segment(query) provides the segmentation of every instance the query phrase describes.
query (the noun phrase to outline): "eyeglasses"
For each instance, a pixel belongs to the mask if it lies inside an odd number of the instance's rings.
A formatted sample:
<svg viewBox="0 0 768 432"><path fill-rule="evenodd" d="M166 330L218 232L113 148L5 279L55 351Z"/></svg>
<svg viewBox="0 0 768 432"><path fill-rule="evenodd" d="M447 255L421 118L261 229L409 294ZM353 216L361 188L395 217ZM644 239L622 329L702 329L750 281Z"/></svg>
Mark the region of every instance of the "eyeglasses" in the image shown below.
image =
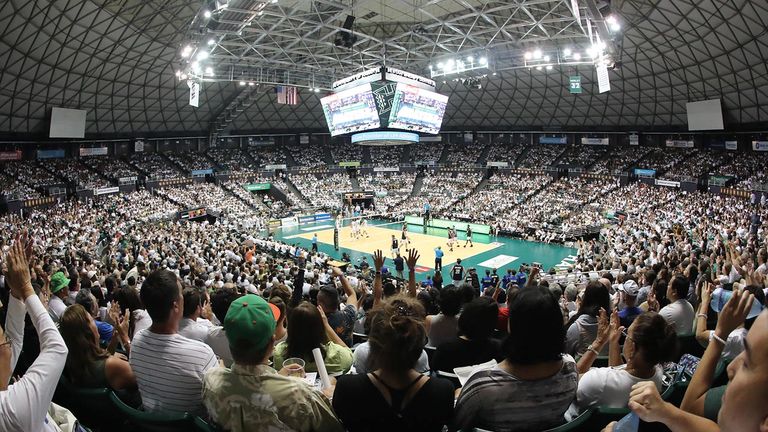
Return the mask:
<svg viewBox="0 0 768 432"><path fill-rule="evenodd" d="M621 331L621 333L626 339L631 340L634 342L631 336L629 336L627 330L625 329Z"/></svg>

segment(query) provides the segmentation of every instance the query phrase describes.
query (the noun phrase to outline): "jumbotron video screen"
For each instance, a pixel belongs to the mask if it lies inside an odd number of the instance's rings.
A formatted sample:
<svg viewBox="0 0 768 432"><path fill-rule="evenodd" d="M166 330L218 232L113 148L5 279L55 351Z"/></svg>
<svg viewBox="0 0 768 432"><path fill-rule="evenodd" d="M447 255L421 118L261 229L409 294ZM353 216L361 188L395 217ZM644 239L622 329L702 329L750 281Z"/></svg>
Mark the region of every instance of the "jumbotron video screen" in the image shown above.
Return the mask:
<svg viewBox="0 0 768 432"><path fill-rule="evenodd" d="M347 133L379 128L381 124L370 84L360 85L332 95L321 98L321 103L331 136L335 136Z"/></svg>
<svg viewBox="0 0 768 432"><path fill-rule="evenodd" d="M447 104L448 96L439 94L431 91L398 82L392 104L389 121L389 128L408 130L430 134L437 134L440 129Z"/></svg>

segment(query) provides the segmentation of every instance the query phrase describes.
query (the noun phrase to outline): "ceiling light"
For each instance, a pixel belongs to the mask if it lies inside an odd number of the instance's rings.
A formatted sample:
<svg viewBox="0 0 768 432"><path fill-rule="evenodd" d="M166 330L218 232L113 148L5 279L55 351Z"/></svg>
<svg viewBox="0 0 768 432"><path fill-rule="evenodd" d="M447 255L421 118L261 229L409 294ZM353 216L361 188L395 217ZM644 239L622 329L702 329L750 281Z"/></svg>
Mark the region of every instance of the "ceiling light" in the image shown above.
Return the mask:
<svg viewBox="0 0 768 432"><path fill-rule="evenodd" d="M547 65L546 68L548 70L552 70L553 68L553 66L551 65Z"/></svg>
<svg viewBox="0 0 768 432"><path fill-rule="evenodd" d="M212 75L214 74L213 69L212 67L208 67L205 69L205 73L208 75Z"/></svg>
<svg viewBox="0 0 768 432"><path fill-rule="evenodd" d="M549 62L550 60L550 56L547 55L543 57L543 59L545 62Z"/></svg>
<svg viewBox="0 0 768 432"><path fill-rule="evenodd" d="M256 84L253 82L248 82L249 87L250 86L254 86Z"/></svg>
<svg viewBox="0 0 768 432"><path fill-rule="evenodd" d="M210 18L211 16L211 11L207 10L204 10L203 14L205 18Z"/></svg>
<svg viewBox="0 0 768 432"><path fill-rule="evenodd" d="M481 65L485 65L487 64L487 60L486 57L481 57L480 59L480 63Z"/></svg>
<svg viewBox="0 0 768 432"><path fill-rule="evenodd" d="M185 80L186 80L188 76L186 75L188 74L181 74L180 79Z"/></svg>
<svg viewBox="0 0 768 432"><path fill-rule="evenodd" d="M533 54L533 57L536 59L540 59L542 56L542 51L540 49L536 49Z"/></svg>
<svg viewBox="0 0 768 432"><path fill-rule="evenodd" d="M537 66L536 69L536 70L541 71L542 69L542 67L541 66Z"/></svg>
<svg viewBox="0 0 768 432"><path fill-rule="evenodd" d="M565 48L563 52L563 56L566 57L572 56L571 55L572 53L570 48Z"/></svg>
<svg viewBox="0 0 768 432"><path fill-rule="evenodd" d="M575 52L573 56L574 60L579 61L581 58L581 54L577 52L576 54Z"/></svg>
<svg viewBox="0 0 768 432"><path fill-rule="evenodd" d="M187 57L190 55L192 51L192 47L189 45L188 45L184 47L181 53L182 58L183 57Z"/></svg>
<svg viewBox="0 0 768 432"><path fill-rule="evenodd" d="M277 4L278 0L271 0L271 3L275 4L276 2Z"/></svg>
<svg viewBox="0 0 768 432"><path fill-rule="evenodd" d="M497 74L498 73L494 72L493 71L492 76L496 76Z"/></svg>
<svg viewBox="0 0 768 432"><path fill-rule="evenodd" d="M320 92L320 88L315 88L314 91L316 93Z"/></svg>
<svg viewBox="0 0 768 432"><path fill-rule="evenodd" d="M244 81L240 81L239 84L241 86L245 86L246 84L246 82Z"/></svg>
<svg viewBox="0 0 768 432"><path fill-rule="evenodd" d="M209 44L207 45L214 45L216 43L215 39L211 38L212 39L209 39L207 43Z"/></svg>
<svg viewBox="0 0 768 432"><path fill-rule="evenodd" d="M191 64L192 69L194 70L198 70L200 65L199 66L199 62L195 61L194 60Z"/></svg>
<svg viewBox="0 0 768 432"><path fill-rule="evenodd" d="M524 57L526 60L530 60L532 58L533 54L529 51L527 51L526 53L525 51Z"/></svg>
<svg viewBox="0 0 768 432"><path fill-rule="evenodd" d="M177 70L175 73L175 74L178 78L181 74L181 71Z"/></svg>
<svg viewBox="0 0 768 432"><path fill-rule="evenodd" d="M605 20L608 25L611 31L618 32L621 28L621 26L617 19L614 15L609 15Z"/></svg>
<svg viewBox="0 0 768 432"><path fill-rule="evenodd" d="M207 59L209 55L209 54L207 51L203 50L201 50L197 55L197 59L201 61Z"/></svg>
<svg viewBox="0 0 768 432"><path fill-rule="evenodd" d="M474 61L472 60L474 60L472 56L468 56L466 59L466 61L470 63Z"/></svg>
<svg viewBox="0 0 768 432"><path fill-rule="evenodd" d="M258 16L261 16L265 13L263 11L259 11L258 14Z"/></svg>
<svg viewBox="0 0 768 432"><path fill-rule="evenodd" d="M445 68L445 64L441 62L437 64L437 66L438 68L443 69Z"/></svg>

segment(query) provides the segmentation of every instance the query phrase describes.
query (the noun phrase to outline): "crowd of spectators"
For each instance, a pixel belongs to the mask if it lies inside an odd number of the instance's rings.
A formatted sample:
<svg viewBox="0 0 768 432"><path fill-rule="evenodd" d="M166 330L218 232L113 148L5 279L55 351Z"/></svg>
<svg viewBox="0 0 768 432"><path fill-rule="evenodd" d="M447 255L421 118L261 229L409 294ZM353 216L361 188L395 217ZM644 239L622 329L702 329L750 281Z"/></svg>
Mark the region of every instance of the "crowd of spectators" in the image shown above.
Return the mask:
<svg viewBox="0 0 768 432"><path fill-rule="evenodd" d="M29 185L24 183L17 178L6 175L0 175L0 193L5 196L7 200L18 199L29 199L41 197L41 193Z"/></svg>
<svg viewBox="0 0 768 432"><path fill-rule="evenodd" d="M442 155L444 148L444 144L440 142L421 142L417 145L411 146L410 160L413 162L432 162L437 163Z"/></svg>
<svg viewBox="0 0 768 432"><path fill-rule="evenodd" d="M509 167L515 167L517 160L525 150L527 146L521 143L506 144L508 143L493 142L495 143L489 144L489 151L487 155L487 161L500 162L507 162Z"/></svg>
<svg viewBox="0 0 768 432"><path fill-rule="evenodd" d="M611 174L618 170L622 170L630 168L637 161L643 160L645 154L649 152L649 149L639 147L632 146L628 147L610 147L605 156L597 161L588 171L597 174Z"/></svg>
<svg viewBox="0 0 768 432"><path fill-rule="evenodd" d="M186 152L184 153L167 153L168 158L173 162L180 166L185 173L195 170L204 170L213 168L213 164L203 153Z"/></svg>
<svg viewBox="0 0 768 432"><path fill-rule="evenodd" d="M707 174L717 174L717 168L725 164L734 156L734 152L730 152L715 150L699 150L695 156L684 160L673 167L666 171L662 177L666 179L679 181L685 178L692 178L697 179L701 176Z"/></svg>
<svg viewBox="0 0 768 432"><path fill-rule="evenodd" d="M751 152L753 153L740 154L733 157L718 169L719 174L727 176L731 176L735 177L735 185L746 190L751 190L752 186L768 183L768 173L765 168L768 164L768 155L764 152Z"/></svg>
<svg viewBox="0 0 768 432"><path fill-rule="evenodd" d="M137 177L141 174L131 166L120 159L107 156L93 156L91 157L86 157L81 159L81 162L86 165L109 178L116 180L127 177Z"/></svg>
<svg viewBox="0 0 768 432"><path fill-rule="evenodd" d="M149 179L157 180L166 179L179 178L183 177L182 173L166 160L162 155L155 153L135 153L130 156L129 161L144 172Z"/></svg>
<svg viewBox="0 0 768 432"><path fill-rule="evenodd" d="M321 144L315 144L311 145L308 144L304 145L294 145L285 147L287 152L291 155L297 166L305 168L311 168L322 167L326 165L326 147Z"/></svg>
<svg viewBox="0 0 768 432"><path fill-rule="evenodd" d="M208 150L208 155L221 167L227 170L232 174L239 174L250 173L258 171L259 167L257 163L249 157L245 151L238 149L213 148Z"/></svg>
<svg viewBox="0 0 768 432"><path fill-rule="evenodd" d="M530 146L525 154L520 160L518 164L518 168L531 169L543 169L555 163L556 160L566 151L567 147L560 145L538 145Z"/></svg>
<svg viewBox="0 0 768 432"><path fill-rule="evenodd" d="M44 188L58 184L64 183L52 173L44 169L35 161L10 161L4 163L2 167L6 175L15 179L36 189Z"/></svg>
<svg viewBox="0 0 768 432"><path fill-rule="evenodd" d="M363 156L362 148L360 145L343 142L341 143L335 143L331 145L331 152L333 161L337 164L346 161L358 161L362 162Z"/></svg>
<svg viewBox="0 0 768 432"><path fill-rule="evenodd" d="M669 171L696 153L696 149L668 148L653 148L650 152L646 153L638 164L639 168L656 170L658 176L662 175L666 172Z"/></svg>
<svg viewBox="0 0 768 432"><path fill-rule="evenodd" d="M275 146L258 146L249 148L249 152L252 157L257 160L259 164L262 168L267 165L277 165L286 164L286 155L282 146L273 145Z"/></svg>
<svg viewBox="0 0 768 432"><path fill-rule="evenodd" d="M48 159L40 161L41 166L49 171L54 173L70 182L74 183L78 189L92 189L110 186L110 181L85 167L76 159Z"/></svg>
<svg viewBox="0 0 768 432"><path fill-rule="evenodd" d="M399 166L402 154L402 150L401 146L371 146L370 149L371 162L376 166L385 167L395 167Z"/></svg>
<svg viewBox="0 0 768 432"><path fill-rule="evenodd" d="M599 146L579 144L575 144L570 146L569 146L567 151L561 158L559 162L560 165L567 165L574 168L580 168L587 169L597 161L601 159L604 155L608 154L608 146Z"/></svg>
<svg viewBox="0 0 768 432"><path fill-rule="evenodd" d="M399 205L394 214L422 214L425 201L429 203L433 212L437 214L451 208L452 204L469 195L482 179L482 173L474 172L454 172L450 171L440 172L427 171L422 180L422 187L418 194L408 198Z"/></svg>
<svg viewBox="0 0 768 432"><path fill-rule="evenodd" d="M399 206L399 204L411 194L416 175L415 173L376 173L358 176L358 182L362 191L372 191L376 193L375 203L378 211L389 213L395 212Z"/></svg>
<svg viewBox="0 0 768 432"><path fill-rule="evenodd" d="M349 175L345 173L338 173L320 177L314 174L303 174L291 175L290 180L302 194L309 201L312 206L321 207L327 209L339 209L341 205L341 193L352 191L352 184Z"/></svg>
<svg viewBox="0 0 768 432"><path fill-rule="evenodd" d="M485 148L485 146L476 141L470 144L460 143L462 144L450 144L448 148L448 152L444 161L445 164L452 166L463 166L472 165L478 162L479 159Z"/></svg>

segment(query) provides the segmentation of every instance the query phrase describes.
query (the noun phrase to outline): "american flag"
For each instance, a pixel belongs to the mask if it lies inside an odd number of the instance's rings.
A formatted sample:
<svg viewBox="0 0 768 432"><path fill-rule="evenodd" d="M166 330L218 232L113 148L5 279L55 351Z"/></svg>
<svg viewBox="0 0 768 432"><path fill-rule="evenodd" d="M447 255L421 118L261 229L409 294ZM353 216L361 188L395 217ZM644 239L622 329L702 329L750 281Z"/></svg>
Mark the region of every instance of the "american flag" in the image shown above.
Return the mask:
<svg viewBox="0 0 768 432"><path fill-rule="evenodd" d="M277 97L277 101L279 104L298 105L298 91L297 87L289 86L276 86Z"/></svg>

